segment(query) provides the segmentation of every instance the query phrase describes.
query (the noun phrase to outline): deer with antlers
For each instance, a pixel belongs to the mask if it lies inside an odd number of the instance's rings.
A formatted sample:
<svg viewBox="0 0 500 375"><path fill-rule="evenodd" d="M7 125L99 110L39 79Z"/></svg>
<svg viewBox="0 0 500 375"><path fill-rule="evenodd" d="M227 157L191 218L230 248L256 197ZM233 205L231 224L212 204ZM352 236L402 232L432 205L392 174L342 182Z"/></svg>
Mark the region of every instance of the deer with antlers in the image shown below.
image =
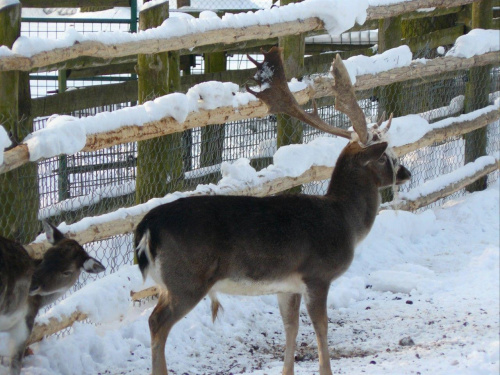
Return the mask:
<svg viewBox="0 0 500 375"><path fill-rule="evenodd" d="M259 69L255 78L260 84L267 83L270 87L257 93L247 89L267 104L270 113L286 113L322 130L351 140L341 153L336 164L325 196L297 195L281 195L263 198L244 196L202 196L179 199L152 209L137 226L135 233L135 250L140 269L144 277L149 274L163 290L149 320L152 356L152 371L154 375L167 375L165 345L170 329L208 294L212 301L212 318L216 318L219 307L217 293L248 295L276 294L286 333L283 375L292 375L294 371L294 356L299 319L299 306L303 297L317 337L320 375L331 375L327 336L327 296L331 282L347 270L353 258L356 245L366 237L374 222L380 203L379 188L405 183L410 177L410 172L392 157L384 138L384 131L368 129L364 115L356 100L349 76L339 56L333 63L334 89L336 93L336 108L348 115L356 133L334 128L321 120L316 111L307 114L297 103L289 89L285 78L280 49L274 48L265 54L263 63L253 61Z"/></svg>

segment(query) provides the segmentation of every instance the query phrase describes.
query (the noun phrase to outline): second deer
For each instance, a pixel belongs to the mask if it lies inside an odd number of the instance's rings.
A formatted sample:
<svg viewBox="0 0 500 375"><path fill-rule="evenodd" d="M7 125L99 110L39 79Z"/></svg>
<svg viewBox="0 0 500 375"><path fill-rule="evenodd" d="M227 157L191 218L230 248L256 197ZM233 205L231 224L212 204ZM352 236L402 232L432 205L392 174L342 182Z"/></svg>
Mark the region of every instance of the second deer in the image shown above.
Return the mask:
<svg viewBox="0 0 500 375"><path fill-rule="evenodd" d="M310 114L301 109L288 89L279 49L273 48L258 65L257 81L271 85L268 89L254 94L268 105L270 113L285 112L319 129L351 140L341 153L336 163L327 192L324 196L299 195L281 195L261 198L244 196L208 196L184 198L153 208L137 226L135 233L135 251L143 277L149 274L163 290L149 320L151 336L152 368L153 375L167 375L165 344L171 328L208 294L212 301L212 315L215 320L219 306L216 293L248 295L277 294L286 335L283 375L292 375L294 371L294 356L299 320L299 306L303 297L317 337L319 357L319 374L332 375L327 338L327 296L331 282L344 273L352 262L355 248L366 236L372 227L380 205L379 188L405 183L411 177L410 172L392 156L380 130L369 130L364 116L356 100L350 79L339 56L333 64L337 108L349 116L357 134L333 128L319 118L316 110Z"/></svg>
<svg viewBox="0 0 500 375"><path fill-rule="evenodd" d="M48 240L53 246L46 251L42 259L38 260L32 259L22 245L0 236L0 331L9 333L8 352L0 354L10 357L10 375L20 375L26 344L33 328L35 318L40 308L55 301L67 291L77 280L82 270L91 273L98 273L105 270L104 266L97 260L89 256L85 250L74 240L66 238L57 228L44 221L43 226Z"/></svg>

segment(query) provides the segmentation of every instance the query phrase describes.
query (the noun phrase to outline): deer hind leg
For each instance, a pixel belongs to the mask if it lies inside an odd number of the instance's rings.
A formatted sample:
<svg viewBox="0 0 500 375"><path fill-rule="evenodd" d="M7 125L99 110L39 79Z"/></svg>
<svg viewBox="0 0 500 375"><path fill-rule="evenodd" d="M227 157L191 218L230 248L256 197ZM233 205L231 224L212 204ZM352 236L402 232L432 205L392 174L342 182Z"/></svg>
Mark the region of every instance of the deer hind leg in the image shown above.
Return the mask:
<svg viewBox="0 0 500 375"><path fill-rule="evenodd" d="M201 293L196 295L189 293L178 295L165 291L160 293L158 302L149 319L149 324L151 336L152 364L152 375L166 375L168 374L165 356L165 347L167 338L170 331L174 324L181 319L202 299L205 294Z"/></svg>
<svg viewBox="0 0 500 375"><path fill-rule="evenodd" d="M296 343L296 338L298 333L299 321L299 311L301 299L301 294L282 293L277 294L279 307L285 330L286 338L286 345L284 359L284 365L282 375L294 375L294 366Z"/></svg>
<svg viewBox="0 0 500 375"><path fill-rule="evenodd" d="M319 362L319 375L332 375L328 347L327 333L328 329L328 321L326 304L329 286L329 284L321 282L307 284L307 289L305 301L307 309L313 325L317 338Z"/></svg>

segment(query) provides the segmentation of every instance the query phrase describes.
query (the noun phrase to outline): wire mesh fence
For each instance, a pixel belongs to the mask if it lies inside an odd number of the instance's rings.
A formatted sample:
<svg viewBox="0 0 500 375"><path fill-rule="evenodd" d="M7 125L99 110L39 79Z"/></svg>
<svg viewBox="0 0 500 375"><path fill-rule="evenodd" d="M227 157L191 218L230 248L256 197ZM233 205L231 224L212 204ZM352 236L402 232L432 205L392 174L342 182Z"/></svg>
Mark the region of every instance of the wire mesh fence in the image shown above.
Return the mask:
<svg viewBox="0 0 500 375"><path fill-rule="evenodd" d="M147 176L148 197L157 197L179 190L192 190L199 184L216 183L221 177L221 163L247 157L257 170L272 164L272 156L276 150L276 141L279 124L275 115L257 118L189 130L181 134L165 136L162 140L149 143L147 151L141 152L136 142L94 152L85 152L48 159L38 163L35 176L22 167L13 173L21 178L35 180L35 184L23 183L17 186L4 181L3 189L10 189L9 194L18 193L20 186L36 191L35 203L27 208L35 211L39 219L47 219L56 225L62 222L70 223L142 202L145 196L139 194L137 185L141 171L138 163L153 165L159 173ZM383 111L394 112L396 117L415 114L433 122L488 105L500 89L500 71L498 67L490 67L486 74L476 75L472 84L470 71L455 72L424 80L414 80L359 93L360 105L368 119L374 122ZM500 127L498 121L466 137L457 137L410 153L402 157L402 163L413 172L410 183L400 187L405 192L439 176L453 171L482 154L498 156L500 149ZM87 282L115 271L121 266L132 262L132 236L127 234L84 245L86 250L106 266L107 272L95 276L83 275L75 289L79 289ZM350 125L346 116L334 109L332 98L320 100L318 110L321 117L333 126L346 128ZM43 96L58 89L57 80L31 80L32 97ZM227 69L244 69L252 67L243 53L228 57ZM75 116L87 116L103 111L110 111L135 104L130 102L69 113ZM328 180L304 184L300 190L306 194L324 194ZM67 27L78 24L65 23L52 28L29 26L22 32L33 36L34 29L57 34ZM324 134L304 124L300 129L302 141L306 143ZM489 88L490 97L471 97L468 93L471 84ZM104 83L97 79L93 81L67 81L68 88ZM124 27L113 23L101 29L94 26L79 31L92 32ZM204 72L203 58L198 56L194 74ZM34 130L46 126L47 118L34 119ZM423 58L434 51L424 50L416 54ZM2 206L7 207L8 194L2 194ZM497 171L488 178L487 183L498 179ZM227 7L226 1L217 6L215 0L213 6ZM263 60L261 55L252 55L256 60ZM452 196L464 195L463 189ZM11 174L3 179L13 179Z"/></svg>

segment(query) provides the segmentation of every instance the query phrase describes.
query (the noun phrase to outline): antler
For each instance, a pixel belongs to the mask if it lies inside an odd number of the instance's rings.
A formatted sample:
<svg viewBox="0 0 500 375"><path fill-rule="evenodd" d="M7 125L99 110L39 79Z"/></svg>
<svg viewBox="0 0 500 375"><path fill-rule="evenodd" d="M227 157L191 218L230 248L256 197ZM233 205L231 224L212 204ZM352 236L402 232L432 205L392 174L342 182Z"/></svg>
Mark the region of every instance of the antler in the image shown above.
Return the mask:
<svg viewBox="0 0 500 375"><path fill-rule="evenodd" d="M333 88L335 99L335 109L339 110L347 115L351 121L353 127L358 136L361 143L367 144L368 140L368 133L366 119L364 114L357 101L349 74L339 54L337 54L332 64L332 74L334 79Z"/></svg>
<svg viewBox="0 0 500 375"><path fill-rule="evenodd" d="M273 47L270 51L266 52L262 51L264 56L264 60L261 64L249 56L247 57L257 66L258 71L254 78L260 85L267 84L271 86L259 92L253 91L246 85L247 91L251 93L264 102L269 107L269 113L284 113L296 118L310 125L315 128L328 133L350 139L352 138L352 132L342 129L333 127L321 119L317 112L317 108L314 101L314 111L311 113L304 111L299 105L290 91L286 79L281 56L281 48Z"/></svg>
<svg viewBox="0 0 500 375"><path fill-rule="evenodd" d="M389 131L393 117L393 114L390 115L386 125L383 129L378 129L385 120L386 114L385 110L382 115L377 122L371 129L372 137L372 141L374 142L379 141L385 138L385 134Z"/></svg>

